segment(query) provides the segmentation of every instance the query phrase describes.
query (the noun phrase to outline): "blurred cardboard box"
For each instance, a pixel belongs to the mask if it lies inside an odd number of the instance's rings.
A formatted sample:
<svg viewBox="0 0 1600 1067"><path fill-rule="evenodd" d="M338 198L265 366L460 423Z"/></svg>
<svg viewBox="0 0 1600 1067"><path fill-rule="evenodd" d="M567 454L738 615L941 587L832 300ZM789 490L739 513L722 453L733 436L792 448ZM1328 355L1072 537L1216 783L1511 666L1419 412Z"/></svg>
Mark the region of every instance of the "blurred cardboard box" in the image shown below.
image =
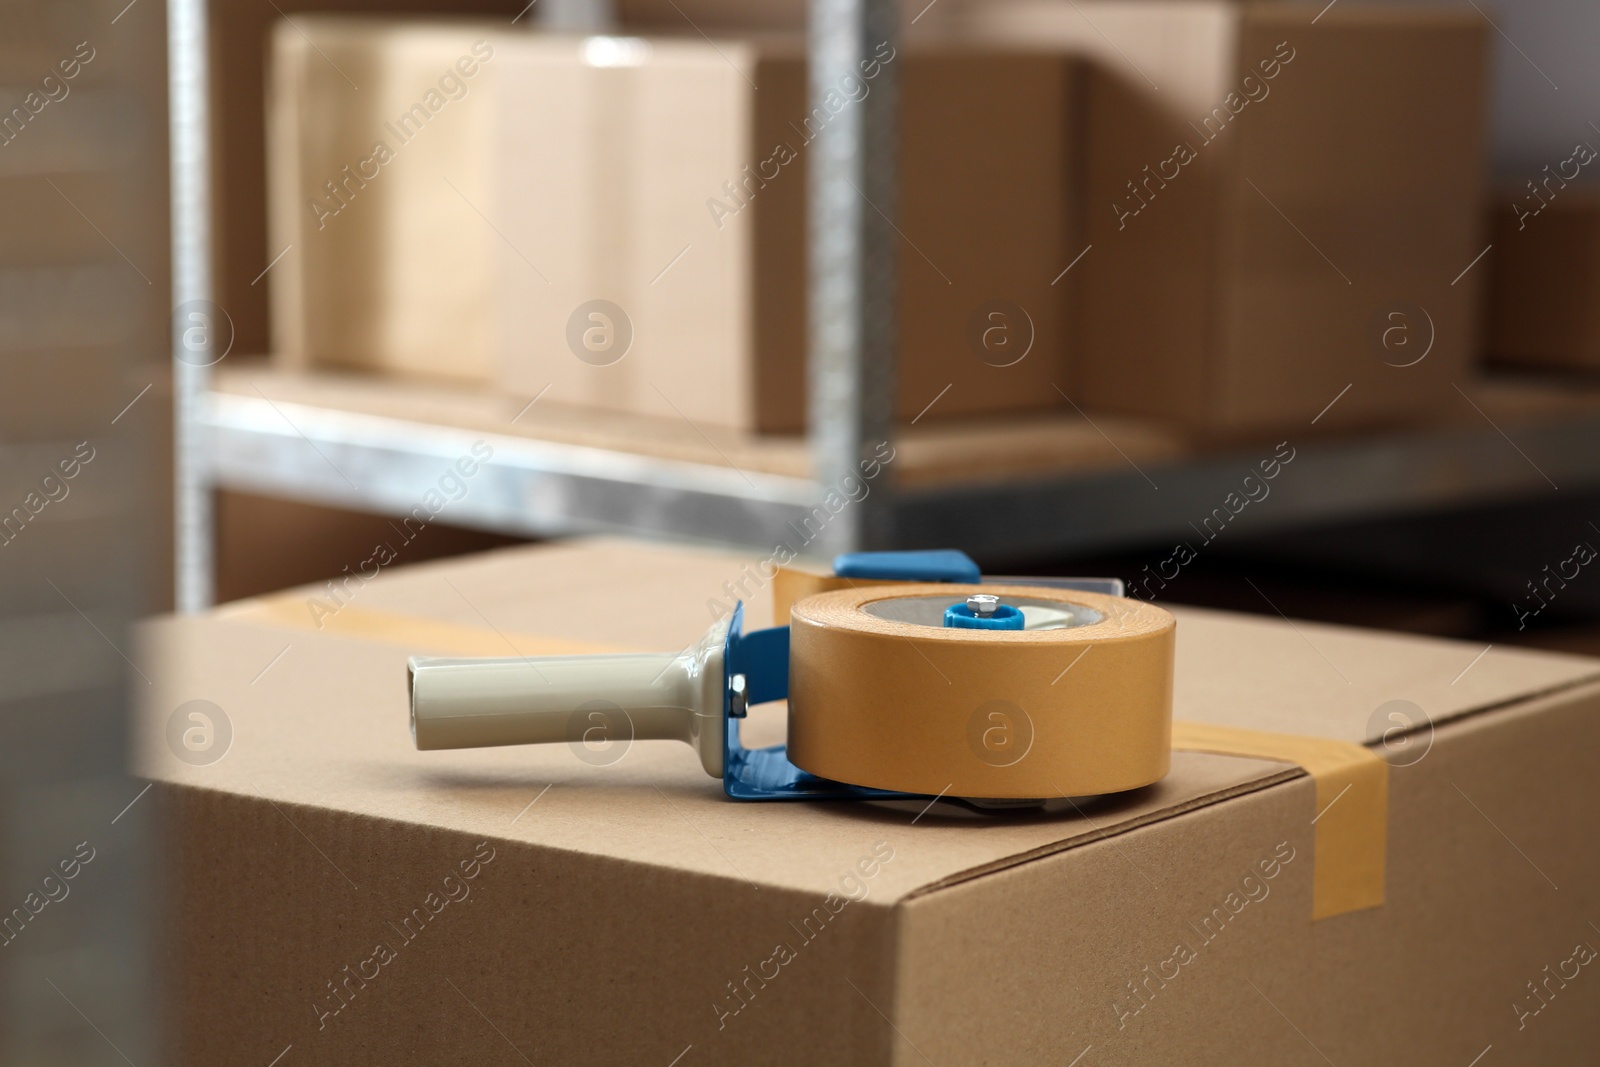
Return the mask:
<svg viewBox="0 0 1600 1067"><path fill-rule="evenodd" d="M489 71L506 31L503 25L305 15L276 25L272 41L269 175L271 244L287 252L270 273L274 345L279 358L293 366L323 364L487 382L492 364L490 243L497 239L485 219L492 166Z"/></svg>
<svg viewBox="0 0 1600 1067"><path fill-rule="evenodd" d="M683 32L690 23L719 30L801 32L808 29L810 5L805 0L611 0L621 26L653 32ZM945 0L930 4L928 0L897 0L900 32L906 36L944 30L947 14L955 7Z"/></svg>
<svg viewBox="0 0 1600 1067"><path fill-rule="evenodd" d="M1600 370L1600 186L1573 184L1557 174L1541 174L1537 193L1525 187L1506 189L1494 202L1492 213L1493 250L1487 258L1489 282L1489 356L1499 363L1586 370ZM1545 168L1564 170L1575 176L1581 160L1594 161L1595 150L1586 143L1578 146L1574 157Z"/></svg>
<svg viewBox="0 0 1600 1067"><path fill-rule="evenodd" d="M253 354L270 352L268 284L261 274L285 248L269 238L268 207L267 95L274 28L286 18L301 26L326 13L422 17L469 16L491 20L505 33L527 28L541 3L513 23L527 0L274 0L270 3L212 3L207 16L211 40L211 153L216 176L212 190L216 301L226 309L235 326L238 352Z"/></svg>
<svg viewBox="0 0 1600 1067"><path fill-rule="evenodd" d="M1085 236L1092 249L1073 273L1082 312L1072 378L1075 399L1087 407L1174 418L1208 430L1248 430L1318 422L1325 426L1395 419L1438 404L1459 402L1449 383L1466 372L1474 354L1482 271L1461 274L1485 246L1481 212L1488 26L1475 11L1211 2L1003 0L972 5L964 19L978 37L1080 54L1090 66L1086 125Z"/></svg>
<svg viewBox="0 0 1600 1067"><path fill-rule="evenodd" d="M907 419L1050 407L1062 402L1054 389L1064 332L1062 291L1050 285L1070 260L1066 200L1070 186L1071 83L1062 60L995 48L879 46L822 109L809 109L799 40L529 39L497 68L498 221L507 240L498 244L500 381L510 391L577 403L760 431L796 432L805 426L807 172L816 135L876 89L875 80L890 63L900 65L902 107L898 212L898 416Z"/></svg>
<svg viewBox="0 0 1600 1067"><path fill-rule="evenodd" d="M520 542L518 538L434 522L419 529L415 519L409 528L381 515L219 489L214 496L215 529L216 601L226 602L320 581L343 581L374 555L385 556L392 552L396 559L411 563L476 552Z"/></svg>
<svg viewBox="0 0 1600 1067"><path fill-rule="evenodd" d="M531 5L525 0L275 0L271 3L217 3L209 12L213 62L211 69L213 119L211 145L217 177L212 193L217 302L226 308L235 326L239 352L269 352L278 339L269 336L269 289L260 274L285 247L270 238L268 217L267 83L270 77L272 36L286 16L311 34L310 24L327 15L424 18L473 17L503 33L532 30L545 18L548 1ZM674 5L673 0L621 0L614 12L625 31L692 33L695 25L715 32L805 29L805 0L776 0L771 7L730 0L712 0ZM16 61L25 70L35 55L42 61L55 61L56 23L63 20L41 4L48 42L28 52L14 34L0 41L0 62ZM949 0L942 0L912 25L927 0L903 8L904 23L912 32L935 26Z"/></svg>
<svg viewBox="0 0 1600 1067"><path fill-rule="evenodd" d="M1592 1002L1594 886L1600 883L1600 785L1591 764L1600 736L1600 660L1179 608L1175 708L1178 719L1355 755L1387 773L1387 806L1374 821L1358 790L1322 797L1314 780L1285 760L1179 751L1164 782L1129 795L986 816L952 803L740 803L727 800L683 744L660 741L417 753L407 730L406 658L411 653L533 655L556 648L679 649L707 627L706 605L748 561L735 554L607 541L522 548L386 572L343 589L344 602L317 626L308 607L324 586L150 624L133 655L152 679L130 740L167 824L172 1009L170 1063L204 1065L289 1053L299 1063L645 1063L654 1064L1395 1063L1462 1067L1489 1048L1505 1062L1585 1063L1600 1033ZM1375 856L1383 902L1314 921L1317 887L1360 855ZM782 740L782 711L758 706L744 722L746 744ZM196 709L210 717L217 743L199 750L178 738ZM755 591L749 615L770 618L770 591Z"/></svg>
<svg viewBox="0 0 1600 1067"><path fill-rule="evenodd" d="M904 65L899 216L899 415L937 417L1053 406L1065 325L1063 290L1050 284L1067 264L1071 81L1061 59L1000 49L928 49L902 55L886 42L820 111L808 111L800 40L721 41L509 34L488 26L328 17L303 17L275 33L271 177L274 244L294 249L271 273L276 344L285 361L499 382L508 390L577 404L758 431L796 432L805 426L806 190L811 140L872 91L885 63Z"/></svg>

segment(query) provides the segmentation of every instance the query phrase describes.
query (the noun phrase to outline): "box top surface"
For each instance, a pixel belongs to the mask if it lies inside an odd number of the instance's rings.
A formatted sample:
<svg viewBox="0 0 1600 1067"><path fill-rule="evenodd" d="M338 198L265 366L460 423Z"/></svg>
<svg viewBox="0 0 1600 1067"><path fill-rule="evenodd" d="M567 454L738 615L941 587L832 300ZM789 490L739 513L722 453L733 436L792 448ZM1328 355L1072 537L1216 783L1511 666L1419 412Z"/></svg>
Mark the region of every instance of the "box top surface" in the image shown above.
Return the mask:
<svg viewBox="0 0 1600 1067"><path fill-rule="evenodd" d="M271 801L293 822L293 804L645 864L813 893L826 890L892 828L917 820L918 837L876 881L883 902L1100 838L1106 832L1183 813L1300 773L1286 763L1176 751L1168 778L1134 794L1029 815L983 816L952 804L744 803L729 801L681 742L639 741L611 766L590 766L562 745L415 752L408 729L406 658L413 653L461 653L460 640L477 641L483 655L528 654L532 635L569 642L573 650L671 650L684 648L712 623L712 601L728 602L726 583L744 586L751 629L771 616L771 597L758 576L758 556L598 539L510 549L463 559L384 569L338 604L325 589L308 588L190 618L163 617L144 624L134 658L152 682L137 713L135 771L158 781ZM1412 701L1435 723L1599 679L1598 659L1179 608L1175 710L1177 719L1363 742L1377 740L1391 724L1379 709L1391 700ZM233 734L225 756L209 765L187 765L169 746L178 707L197 699L220 707ZM743 732L749 746L783 740L783 713L774 707L753 710ZM382 627L414 619L409 641ZM417 647L418 634L446 647Z"/></svg>

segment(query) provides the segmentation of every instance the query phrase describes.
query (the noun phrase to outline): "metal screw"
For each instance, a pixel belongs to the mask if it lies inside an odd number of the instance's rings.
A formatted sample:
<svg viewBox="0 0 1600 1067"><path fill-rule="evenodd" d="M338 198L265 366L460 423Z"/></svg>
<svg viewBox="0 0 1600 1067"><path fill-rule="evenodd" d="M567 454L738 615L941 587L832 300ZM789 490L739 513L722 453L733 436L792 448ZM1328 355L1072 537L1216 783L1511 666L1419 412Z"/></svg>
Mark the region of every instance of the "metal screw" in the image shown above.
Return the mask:
<svg viewBox="0 0 1600 1067"><path fill-rule="evenodd" d="M968 597L967 602L968 607L978 618L987 618L993 615L1000 603L1000 599L997 595L985 594L975 594Z"/></svg>

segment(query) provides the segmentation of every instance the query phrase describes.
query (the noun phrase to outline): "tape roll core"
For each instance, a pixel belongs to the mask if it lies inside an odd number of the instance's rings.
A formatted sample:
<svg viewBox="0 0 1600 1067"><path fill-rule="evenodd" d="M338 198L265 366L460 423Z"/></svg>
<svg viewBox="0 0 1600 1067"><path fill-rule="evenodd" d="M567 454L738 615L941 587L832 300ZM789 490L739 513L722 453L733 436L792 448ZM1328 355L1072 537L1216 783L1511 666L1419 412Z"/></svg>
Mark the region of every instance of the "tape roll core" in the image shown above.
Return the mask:
<svg viewBox="0 0 1600 1067"><path fill-rule="evenodd" d="M1079 796L1122 791L1151 784L1166 775L1170 761L1175 620L1167 611L1142 601L1044 587L907 583L832 591L805 598L792 606L788 754L794 763L810 773L857 785L933 795L988 798ZM1032 604L1043 628L996 630L945 628L919 621L917 600L956 603L978 592L998 594L1006 604Z"/></svg>

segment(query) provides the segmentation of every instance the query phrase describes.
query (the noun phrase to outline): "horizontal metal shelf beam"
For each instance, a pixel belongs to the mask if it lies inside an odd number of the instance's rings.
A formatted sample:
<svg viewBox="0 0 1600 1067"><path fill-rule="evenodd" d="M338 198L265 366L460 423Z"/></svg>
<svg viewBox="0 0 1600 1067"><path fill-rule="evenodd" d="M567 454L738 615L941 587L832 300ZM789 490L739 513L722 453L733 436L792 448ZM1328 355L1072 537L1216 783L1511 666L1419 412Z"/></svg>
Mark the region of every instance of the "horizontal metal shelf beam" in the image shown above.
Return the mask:
<svg viewBox="0 0 1600 1067"><path fill-rule="evenodd" d="M218 487L403 517L422 507L438 522L538 537L605 532L643 534L717 543L773 546L782 541L795 545L822 494L809 480L648 457L229 394L211 393L202 415L210 479ZM493 459L473 470L486 448ZM462 459L470 477L455 469Z"/></svg>
<svg viewBox="0 0 1600 1067"><path fill-rule="evenodd" d="M1235 518L1202 525L1219 508L1232 515L1225 502L1230 493L1245 496L1244 478L1274 454L1272 446L1172 464L1066 478L901 492L894 503L900 546L911 548L955 544L982 558L1041 556L1186 541L1198 549L1210 531L1225 529L1227 538L1313 524L1496 503L1564 491L1600 488L1600 417L1587 415L1512 427L1516 444L1495 429L1414 431L1294 444L1294 458L1266 486L1266 495L1242 507Z"/></svg>
<svg viewBox="0 0 1600 1067"><path fill-rule="evenodd" d="M833 551L835 536L819 485L806 479L751 472L224 393L211 393L202 414L209 476L220 487L402 517L426 506L433 521L538 537L610 532L771 549L780 543L821 556ZM1271 446L1199 459L1054 478L895 491L879 485L898 547L958 546L986 560L1105 550L1185 540L1198 548L1211 530L1230 539L1308 524L1492 503L1562 490L1600 488L1600 416L1584 415L1510 427L1516 445L1492 428L1418 431L1296 444L1294 457L1234 519L1226 504L1230 493L1245 497L1245 478L1274 453ZM449 474L463 457L473 466L473 444L493 449L493 460L456 484Z"/></svg>

